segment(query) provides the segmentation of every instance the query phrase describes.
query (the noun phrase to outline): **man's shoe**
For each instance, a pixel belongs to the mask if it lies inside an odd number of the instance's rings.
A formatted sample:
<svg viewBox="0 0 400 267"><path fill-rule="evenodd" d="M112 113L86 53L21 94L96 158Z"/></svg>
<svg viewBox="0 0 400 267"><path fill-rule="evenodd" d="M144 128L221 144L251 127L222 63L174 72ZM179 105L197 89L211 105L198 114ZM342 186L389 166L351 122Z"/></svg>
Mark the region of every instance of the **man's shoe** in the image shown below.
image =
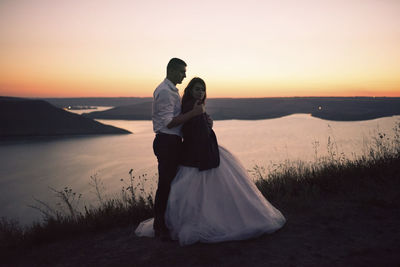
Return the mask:
<svg viewBox="0 0 400 267"><path fill-rule="evenodd" d="M154 233L154 237L157 238L161 237L160 236L160 231L155 231Z"/></svg>

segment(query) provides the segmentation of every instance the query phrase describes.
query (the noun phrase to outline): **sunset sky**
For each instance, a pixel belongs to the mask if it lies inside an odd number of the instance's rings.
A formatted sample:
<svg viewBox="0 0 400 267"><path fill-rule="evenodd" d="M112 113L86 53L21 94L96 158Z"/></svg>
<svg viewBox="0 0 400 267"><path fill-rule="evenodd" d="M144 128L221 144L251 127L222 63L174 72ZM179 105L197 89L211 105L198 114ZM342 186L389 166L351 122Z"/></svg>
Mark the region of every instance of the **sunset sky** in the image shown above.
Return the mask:
<svg viewBox="0 0 400 267"><path fill-rule="evenodd" d="M166 65L170 57L179 57L187 62L187 77L179 87L182 92L191 77L198 76L206 80L209 97L262 97L297 96L400 96L400 0L283 0L279 1L259 0L201 0L170 1L140 0L92 0L0 0L0 95L24 97L140 97L151 96L154 89L164 78Z"/></svg>

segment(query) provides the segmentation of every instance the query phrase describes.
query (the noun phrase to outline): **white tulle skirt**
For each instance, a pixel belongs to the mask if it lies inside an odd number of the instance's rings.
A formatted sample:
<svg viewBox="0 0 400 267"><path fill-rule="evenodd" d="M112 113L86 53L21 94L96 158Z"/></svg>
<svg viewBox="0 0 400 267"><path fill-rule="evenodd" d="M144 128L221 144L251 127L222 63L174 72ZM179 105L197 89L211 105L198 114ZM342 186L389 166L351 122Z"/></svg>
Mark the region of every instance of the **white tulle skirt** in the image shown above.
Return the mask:
<svg viewBox="0 0 400 267"><path fill-rule="evenodd" d="M187 245L199 242L212 243L233 240L242 240L256 237L266 233L271 233L281 228L286 221L283 215L266 200L249 177L247 172L238 160L227 150L220 146L220 167L200 172L197 168L180 166L177 174L172 183L166 213L166 224L170 231L172 239L179 240L180 245ZM154 237L153 218L140 223L135 232L137 236Z"/></svg>

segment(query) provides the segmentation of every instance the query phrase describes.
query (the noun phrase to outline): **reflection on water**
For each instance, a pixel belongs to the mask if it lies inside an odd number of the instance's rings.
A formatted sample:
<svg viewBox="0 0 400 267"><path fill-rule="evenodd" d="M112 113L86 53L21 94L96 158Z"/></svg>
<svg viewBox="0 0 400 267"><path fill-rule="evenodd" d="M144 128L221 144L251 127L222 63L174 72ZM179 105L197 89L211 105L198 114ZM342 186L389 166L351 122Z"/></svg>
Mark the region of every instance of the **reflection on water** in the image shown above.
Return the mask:
<svg viewBox="0 0 400 267"><path fill-rule="evenodd" d="M13 217L25 222L41 218L37 211L26 206L33 203L33 197L47 201L54 200L49 187L61 189L68 185L75 191L83 194L84 204L89 205L97 200L89 185L90 176L96 173L102 179L108 195L117 194L122 186L121 178L127 179L130 168L137 174L147 173L149 178L155 177L157 162L152 150L153 133L151 121L99 120L100 122L133 131L131 135L117 135L83 136L67 138L33 139L20 142L0 142L0 216ZM339 151L344 153L349 158L365 153L372 136L376 136L377 130L390 133L399 116L359 122L338 122L321 120L305 114L298 114L277 119L250 121L231 120L214 122L214 127L219 143L238 157L248 169L256 164L267 166L287 159L313 161L315 156L314 144L319 143L318 155L327 155L327 143L328 137L335 142Z"/></svg>
<svg viewBox="0 0 400 267"><path fill-rule="evenodd" d="M108 110L114 107L104 106L98 106L91 109L65 109L65 110L76 114L91 113L89 112L103 111Z"/></svg>

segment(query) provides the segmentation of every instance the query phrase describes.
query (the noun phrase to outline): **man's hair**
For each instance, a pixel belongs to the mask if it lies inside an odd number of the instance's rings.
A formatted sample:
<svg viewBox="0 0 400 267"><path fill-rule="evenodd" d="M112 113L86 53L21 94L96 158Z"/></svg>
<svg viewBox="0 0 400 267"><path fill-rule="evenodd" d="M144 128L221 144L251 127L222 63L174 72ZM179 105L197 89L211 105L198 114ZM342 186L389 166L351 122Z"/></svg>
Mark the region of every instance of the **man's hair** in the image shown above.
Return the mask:
<svg viewBox="0 0 400 267"><path fill-rule="evenodd" d="M169 62L167 66L167 73L171 70L175 70L179 67L177 66L182 66L182 65L186 67L187 65L184 61L178 58L172 58Z"/></svg>

